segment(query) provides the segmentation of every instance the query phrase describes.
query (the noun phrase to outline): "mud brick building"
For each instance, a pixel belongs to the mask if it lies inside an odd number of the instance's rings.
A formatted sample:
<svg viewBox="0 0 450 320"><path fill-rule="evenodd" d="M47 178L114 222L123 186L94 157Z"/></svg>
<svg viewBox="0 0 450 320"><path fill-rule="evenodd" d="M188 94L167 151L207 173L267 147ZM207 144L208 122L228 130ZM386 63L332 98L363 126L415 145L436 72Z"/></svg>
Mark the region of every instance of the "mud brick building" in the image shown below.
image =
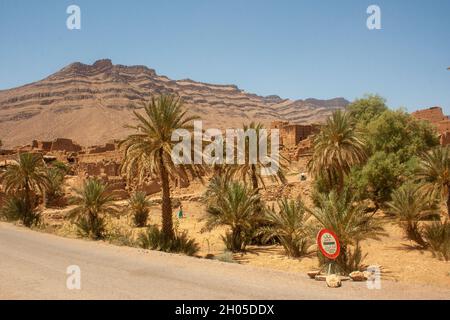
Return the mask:
<svg viewBox="0 0 450 320"><path fill-rule="evenodd" d="M313 134L317 133L320 129L319 125L311 124L306 125L294 124L284 121L275 121L271 123L271 129L280 129L280 144L287 148L291 148L296 147L299 143L307 138Z"/></svg>
<svg viewBox="0 0 450 320"><path fill-rule="evenodd" d="M450 120L449 116L444 115L441 107L432 107L427 109L417 110L411 114L417 119L424 120L429 122L433 124L436 128L440 136L441 145L450 145Z"/></svg>

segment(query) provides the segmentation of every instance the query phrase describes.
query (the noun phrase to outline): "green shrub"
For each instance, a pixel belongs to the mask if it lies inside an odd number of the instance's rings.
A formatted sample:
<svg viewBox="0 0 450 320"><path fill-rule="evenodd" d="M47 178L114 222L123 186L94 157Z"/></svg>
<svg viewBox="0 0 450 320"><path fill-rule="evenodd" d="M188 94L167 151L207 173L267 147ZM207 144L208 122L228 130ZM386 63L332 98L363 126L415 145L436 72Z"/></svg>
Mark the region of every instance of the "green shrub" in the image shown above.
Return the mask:
<svg viewBox="0 0 450 320"><path fill-rule="evenodd" d="M428 246L422 235L422 230L420 222L435 217L439 217L439 203L436 198L428 195L417 185L407 183L392 193L392 200L388 204L388 212L394 215L397 219L399 224L405 232L406 238L415 242L424 249Z"/></svg>
<svg viewBox="0 0 450 320"><path fill-rule="evenodd" d="M113 202L114 200L112 196L107 190L107 186L98 180L94 179L88 179L84 184L82 188L76 191L76 193L71 202L77 206L69 212L68 216L75 221L76 224L79 229L79 234L93 239L102 239L105 235L105 217L109 215L117 213L117 208Z"/></svg>
<svg viewBox="0 0 450 320"><path fill-rule="evenodd" d="M299 200L294 201L284 198L278 202L279 209L277 213L273 208L266 210L265 218L268 224L260 230L264 236L263 239L265 240L273 238L277 239L279 243L283 246L287 255L293 257L300 257L306 255L313 242L311 238L311 229L308 223L310 216L303 203Z"/></svg>
<svg viewBox="0 0 450 320"><path fill-rule="evenodd" d="M334 190L328 194L318 194L317 199L318 205L309 212L317 219L319 224L317 229L324 228L331 230L338 236L341 248L341 253L335 262L346 272L350 272L356 269L364 257L359 246L362 240L371 239L379 240L380 236L385 234L380 220L376 219L373 215L365 210L365 206L361 203L355 202L355 198L349 189L344 189L342 193L338 193Z"/></svg>
<svg viewBox="0 0 450 320"><path fill-rule="evenodd" d="M424 227L424 237L428 244L430 249L436 257L442 258L446 261L450 260L450 224L449 220L444 222L434 222Z"/></svg>
<svg viewBox="0 0 450 320"><path fill-rule="evenodd" d="M133 221L136 227L145 227L147 223L148 215L149 217L150 206L151 202L146 198L146 194L143 192L135 192L131 197L128 202L133 216Z"/></svg>
<svg viewBox="0 0 450 320"><path fill-rule="evenodd" d="M210 201L207 210L209 216L206 224L204 230L211 230L216 227L225 225L231 228L222 238L228 250L235 252L238 251L244 251L247 245L255 233L255 225L257 225L263 216L256 211L260 204L260 198L256 190L252 190L243 184L237 182L233 182L224 186L222 191L217 191L214 197L215 201Z"/></svg>
<svg viewBox="0 0 450 320"><path fill-rule="evenodd" d="M153 225L149 226L145 232L140 234L138 242L139 246L145 249L148 249L173 253L182 253L191 256L195 255L199 250L200 248L197 242L193 239L189 238L187 232L180 232L176 231L173 239L165 235L157 226Z"/></svg>
<svg viewBox="0 0 450 320"><path fill-rule="evenodd" d="M41 216L41 212L37 208L35 204L28 205L24 197L20 196L11 196L7 198L0 212L3 217L8 221L15 221L20 220L24 226L29 227L37 225L40 221Z"/></svg>
<svg viewBox="0 0 450 320"><path fill-rule="evenodd" d="M47 170L48 184L46 188L46 204L50 206L54 205L58 205L62 204L62 199L64 195L63 189L64 179L64 172L58 168L54 167Z"/></svg>

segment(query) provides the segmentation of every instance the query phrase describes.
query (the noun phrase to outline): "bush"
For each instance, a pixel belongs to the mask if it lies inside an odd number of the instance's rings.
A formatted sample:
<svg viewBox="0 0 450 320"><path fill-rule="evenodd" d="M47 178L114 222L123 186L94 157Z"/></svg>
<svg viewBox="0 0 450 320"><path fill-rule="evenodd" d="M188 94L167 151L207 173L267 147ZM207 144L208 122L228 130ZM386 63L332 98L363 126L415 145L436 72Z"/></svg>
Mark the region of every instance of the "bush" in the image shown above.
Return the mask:
<svg viewBox="0 0 450 320"><path fill-rule="evenodd" d="M264 236L264 240L275 238L279 241L284 248L287 255L293 257L300 257L308 254L308 250L313 243L311 236L311 229L308 224L308 222L310 215L306 210L303 204L300 200L289 200L286 197L278 202L279 211L275 212L274 208L267 209L265 218L268 226L261 228L261 231Z"/></svg>
<svg viewBox="0 0 450 320"><path fill-rule="evenodd" d="M444 222L434 222L431 224L424 227L424 237L428 244L430 249L436 257L442 258L446 261L450 261L450 224L449 220Z"/></svg>
<svg viewBox="0 0 450 320"><path fill-rule="evenodd" d="M24 226L29 227L37 225L40 221L41 216L41 212L37 208L35 204L28 205L24 197L18 196L12 196L7 199L2 208L0 212L3 217L8 221L15 221L20 220Z"/></svg>
<svg viewBox="0 0 450 320"><path fill-rule="evenodd" d="M191 256L195 255L199 250L200 248L197 242L193 239L189 238L187 232L180 232L176 231L173 239L165 235L157 226L154 225L147 228L145 232L140 234L138 242L139 246L145 249L148 249L173 253L182 253Z"/></svg>
<svg viewBox="0 0 450 320"><path fill-rule="evenodd" d="M81 216L75 223L76 227L77 225L78 236L90 238L96 240L104 238L105 234L106 227L105 226L105 222L103 218L99 216Z"/></svg>
<svg viewBox="0 0 450 320"><path fill-rule="evenodd" d="M427 244L422 235L422 230L419 223L424 220L427 220L434 217L439 217L439 202L435 197L429 196L417 185L407 183L392 193L392 200L388 204L388 212L394 215L397 219L399 224L403 229L407 239L414 241L423 248L427 248Z"/></svg>
<svg viewBox="0 0 450 320"><path fill-rule="evenodd" d="M260 199L257 190L252 190L243 184L237 182L233 182L224 186L222 191L216 191L214 197L215 201L209 200L209 204L207 210L209 217L205 226L204 230L211 230L216 227L224 225L229 226L231 230L226 233L222 238L228 250L235 252L244 250L254 234L255 229L254 226L258 224L262 217L261 214L257 214L257 209L260 205Z"/></svg>
<svg viewBox="0 0 450 320"><path fill-rule="evenodd" d="M379 240L379 236L384 235L383 228L381 222L370 213L365 210L365 206L361 203L355 202L355 198L349 189L344 189L342 193L338 193L334 190L328 194L317 194L317 201L318 205L309 212L317 219L319 224L318 228L325 228L331 230L338 236L341 247L341 252L336 261L339 266L346 272L351 272L358 266L364 257L359 246L362 240L371 239Z"/></svg>
<svg viewBox="0 0 450 320"><path fill-rule="evenodd" d="M63 189L64 177L65 172L58 168L54 167L47 170L47 175L49 183L46 188L46 204L50 206L55 205L59 205L62 203L62 199L64 195Z"/></svg>
<svg viewBox="0 0 450 320"><path fill-rule="evenodd" d="M107 186L98 180L94 179L89 179L84 183L83 188L76 190L76 195L73 197L71 202L77 206L69 212L68 217L76 221L75 222L79 230L79 234L96 240L104 238L105 234L105 217L113 214L117 214L117 208L114 203L114 199L109 191L107 191Z"/></svg>
<svg viewBox="0 0 450 320"><path fill-rule="evenodd" d="M148 218L150 209L150 201L146 198L146 194L143 192L135 192L129 200L129 206L131 210L133 217L133 221L136 227L145 227L147 223Z"/></svg>

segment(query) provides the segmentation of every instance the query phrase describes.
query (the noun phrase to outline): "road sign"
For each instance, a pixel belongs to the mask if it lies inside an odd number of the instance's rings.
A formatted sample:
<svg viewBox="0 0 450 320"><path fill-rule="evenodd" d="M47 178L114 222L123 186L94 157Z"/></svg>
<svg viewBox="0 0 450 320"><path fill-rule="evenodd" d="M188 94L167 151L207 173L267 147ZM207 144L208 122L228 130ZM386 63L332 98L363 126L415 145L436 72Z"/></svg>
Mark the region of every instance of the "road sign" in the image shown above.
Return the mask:
<svg viewBox="0 0 450 320"><path fill-rule="evenodd" d="M317 236L317 243L320 250L324 256L330 259L334 260L339 256L340 250L340 246L338 238L335 233L327 229L324 229L320 230Z"/></svg>

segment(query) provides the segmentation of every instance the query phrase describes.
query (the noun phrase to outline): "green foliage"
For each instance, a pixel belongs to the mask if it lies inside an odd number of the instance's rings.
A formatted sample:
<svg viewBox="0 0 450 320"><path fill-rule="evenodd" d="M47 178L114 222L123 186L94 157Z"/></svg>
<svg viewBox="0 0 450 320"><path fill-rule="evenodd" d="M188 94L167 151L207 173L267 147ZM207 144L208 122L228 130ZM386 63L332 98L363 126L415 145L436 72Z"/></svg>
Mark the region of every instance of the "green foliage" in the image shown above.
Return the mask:
<svg viewBox="0 0 450 320"><path fill-rule="evenodd" d="M175 237L170 237L163 233L157 226L153 225L147 228L146 232L140 234L139 239L139 244L141 248L167 252L176 253L182 253L191 256L195 255L199 250L199 246L195 239L188 238L187 232L175 232Z"/></svg>
<svg viewBox="0 0 450 320"><path fill-rule="evenodd" d="M356 122L356 126L363 131L369 155L367 162L362 165L353 167L351 173L348 177L347 183L361 199L371 199L379 207L383 206L385 202L389 201L391 193L412 177L419 163L417 155L438 145L439 141L436 131L429 123L417 120L405 111L401 110L394 111L387 108L384 99L378 96L370 95L358 100L348 106L348 110Z"/></svg>
<svg viewBox="0 0 450 320"><path fill-rule="evenodd" d="M201 177L204 167L200 165L187 165L175 163L172 158L172 151L178 142L172 139L172 134L176 131L192 132L192 122L196 117L188 116L180 98L172 95L162 95L158 97L152 97L151 101L145 105L143 113L134 112L138 125L128 127L135 132L119 143L119 147L123 149L125 156L122 166L122 170L130 182L142 183L146 177L150 176L160 179L162 190L162 230L170 237L174 236L170 184L170 180L180 179L186 181L191 177Z"/></svg>
<svg viewBox="0 0 450 320"><path fill-rule="evenodd" d="M434 194L446 200L448 214L450 217L450 151L448 147L436 147L427 153L423 153L421 157L420 165L416 173L418 178L423 182L425 190L429 193Z"/></svg>
<svg viewBox="0 0 450 320"><path fill-rule="evenodd" d="M439 144L438 136L434 128L426 122L414 119L410 114L402 110L386 110L378 117L367 124L367 139L370 145L372 152L383 151L386 153L396 153L401 162L406 162L413 156L429 149Z"/></svg>
<svg viewBox="0 0 450 320"><path fill-rule="evenodd" d="M0 211L1 216L2 216L8 221L15 221L20 220L24 226L29 227L36 226L39 222L41 217L40 212L37 208L36 204L29 205L23 196L17 195L8 197L6 201Z"/></svg>
<svg viewBox="0 0 450 320"><path fill-rule="evenodd" d="M366 144L362 134L355 126L354 120L349 113L338 110L333 112L332 116L328 118L326 124L317 135L313 138L313 154L311 160L307 163L308 171L315 177L321 177L326 181L330 189L337 187L338 190L342 190L345 176L350 173L352 167L364 164L367 158Z"/></svg>
<svg viewBox="0 0 450 320"><path fill-rule="evenodd" d="M379 239L379 236L384 235L383 229L381 221L372 216L374 215L367 212L364 205L359 202L355 202L355 198L347 187L340 194L334 190L329 193L317 195L317 206L309 211L318 221L320 228L326 228L332 231L338 236L341 246L341 253L336 261L341 268L347 272L354 268L354 261L360 261L363 259L357 259L359 254L361 258L363 253L358 253L358 248L361 241L368 239Z"/></svg>
<svg viewBox="0 0 450 320"><path fill-rule="evenodd" d="M31 192L41 191L42 192L48 184L47 174L45 164L41 156L37 154L25 153L19 154L18 163L9 166L2 177L2 182L6 193L24 192L26 197L31 196Z"/></svg>
<svg viewBox="0 0 450 320"><path fill-rule="evenodd" d="M58 204L64 195L63 189L64 179L65 172L60 169L56 167L52 167L47 170L48 184L46 188L46 197L47 205L54 205Z"/></svg>
<svg viewBox="0 0 450 320"><path fill-rule="evenodd" d="M364 126L375 119L385 111L388 110L385 99L377 95L367 95L361 99L357 99L353 102L347 106L347 111L349 111L352 117L362 126Z"/></svg>
<svg viewBox="0 0 450 320"><path fill-rule="evenodd" d="M4 208L3 213L8 219L20 219L25 226L30 227L38 222L40 214L36 209L38 205L39 197L38 192L42 194L49 185L45 164L41 156L36 154L26 153L19 154L17 164L10 165L1 177L2 182L5 192L10 196Z"/></svg>
<svg viewBox="0 0 450 320"><path fill-rule="evenodd" d="M408 183L393 192L392 199L388 204L388 212L394 215L403 229L407 238L415 242L423 248L427 248L427 244L423 237L420 222L428 219L439 217L439 204L436 198L431 196L427 196L419 186L409 183Z"/></svg>
<svg viewBox="0 0 450 320"><path fill-rule="evenodd" d="M52 163L52 167L57 169L64 174L64 175L69 173L70 172L70 168L64 163L60 161L55 161Z"/></svg>
<svg viewBox="0 0 450 320"><path fill-rule="evenodd" d="M76 190L76 194L70 201L77 206L69 212L68 217L74 220L79 230L80 235L94 239L102 239L105 235L105 217L109 215L117 213L117 209L113 202L114 199L111 194L107 190L107 186L98 180L94 179L89 179L85 181L82 189Z"/></svg>
<svg viewBox="0 0 450 320"><path fill-rule="evenodd" d="M310 216L301 200L290 200L284 198L278 202L279 211L275 211L274 207L266 210L266 218L267 226L263 227L261 230L264 236L264 240L275 238L279 241L284 248L288 256L295 257L300 257L308 254L308 250L313 243L311 236L311 229L308 223Z"/></svg>
<svg viewBox="0 0 450 320"><path fill-rule="evenodd" d="M146 225L149 214L151 202L146 198L146 194L143 192L135 192L129 200L129 206L133 215L133 221L136 227L143 227Z"/></svg>
<svg viewBox="0 0 450 320"><path fill-rule="evenodd" d="M256 190L261 187L265 188L263 170L267 168L267 164L263 163L259 157L255 163L250 163L249 152L245 152L245 160L243 164L227 165L225 171L229 176L250 184L254 190ZM287 160L283 155L280 155L280 160L274 163L275 159L272 159L272 165L275 165L278 169L274 175L265 176L274 182L281 183L286 183L286 178L285 176ZM245 132L250 129L253 130L256 134L254 139L257 146L256 152L259 152L261 130L264 130L264 126L260 123L251 122L249 125L244 125L242 130ZM250 143L251 139L246 135L245 142L245 150L250 150ZM266 137L267 141L267 148L270 152L271 148L270 142L271 140L270 130ZM234 151L234 159L233 163L238 163L238 155L237 144Z"/></svg>
<svg viewBox="0 0 450 320"><path fill-rule="evenodd" d="M214 192L214 201L210 201L207 210L209 217L205 226L204 230L211 230L216 227L224 225L229 226L230 230L222 238L228 250L235 252L238 251L243 251L255 232L254 225L260 221L261 215L257 214L257 209L260 204L260 198L256 190L250 189L245 185L238 182L232 182L223 186L223 190L218 189L215 191L211 191L214 185L209 188L209 195Z"/></svg>
<svg viewBox="0 0 450 320"><path fill-rule="evenodd" d="M366 164L361 168L354 168L349 176L348 185L352 187L361 200L368 198L374 201L377 206L379 206L390 199L392 191L399 187L403 182L412 176L416 165L416 161L415 157L406 163L402 163L396 153L386 153L383 151L377 151L369 158Z"/></svg>
<svg viewBox="0 0 450 320"><path fill-rule="evenodd" d="M424 227L424 237L428 244L430 249L436 257L442 258L446 261L450 261L450 221L446 221L444 222L434 222L431 224Z"/></svg>

